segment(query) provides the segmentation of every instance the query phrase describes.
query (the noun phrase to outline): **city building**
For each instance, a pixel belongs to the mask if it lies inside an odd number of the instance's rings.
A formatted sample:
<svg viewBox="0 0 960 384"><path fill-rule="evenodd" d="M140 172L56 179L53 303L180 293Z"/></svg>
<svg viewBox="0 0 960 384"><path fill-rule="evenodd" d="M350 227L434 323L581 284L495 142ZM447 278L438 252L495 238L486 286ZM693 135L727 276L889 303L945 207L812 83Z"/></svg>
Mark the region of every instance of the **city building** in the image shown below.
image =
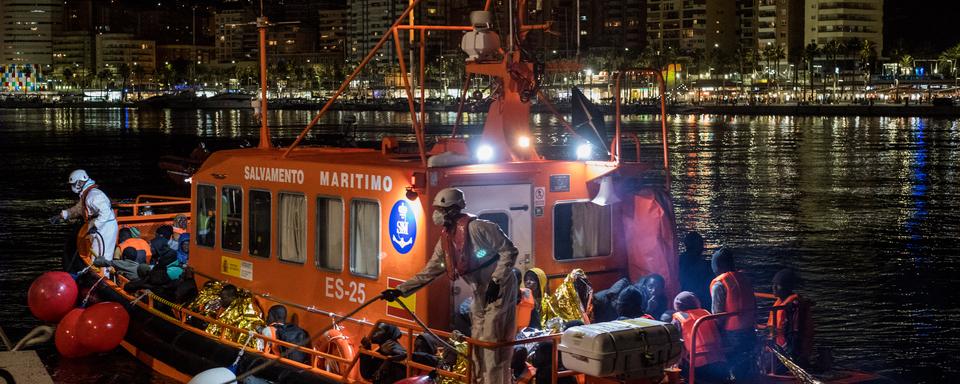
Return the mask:
<svg viewBox="0 0 960 384"><path fill-rule="evenodd" d="M217 11L214 16L215 30L215 60L220 63L226 63L257 60L258 44L258 34L256 26L250 23L255 22L256 17L254 13L248 9L240 8Z"/></svg>
<svg viewBox="0 0 960 384"><path fill-rule="evenodd" d="M647 37L652 47L661 52L673 51L683 54L687 54L715 49L732 53L739 44L740 36L737 23L739 15L736 2L727 0L702 0L698 1L680 0L647 0Z"/></svg>
<svg viewBox="0 0 960 384"><path fill-rule="evenodd" d="M62 20L63 0L0 0L0 64L29 64L49 66L53 61L53 35L61 30Z"/></svg>
<svg viewBox="0 0 960 384"><path fill-rule="evenodd" d="M62 74L65 69L70 68L70 71L76 76L84 76L95 71L94 62L94 40L92 34L86 31L69 31L58 34L53 41L53 68L55 74Z"/></svg>
<svg viewBox="0 0 960 384"><path fill-rule="evenodd" d="M804 44L815 43L822 48L832 41L846 43L852 39L872 41L876 48L876 52L882 52L883 45L883 0L846 0L842 1L830 0L805 0L805 13Z"/></svg>
<svg viewBox="0 0 960 384"><path fill-rule="evenodd" d="M320 53L325 59L342 63L345 57L346 52L347 26L347 20L348 12L346 8L334 8L332 9L324 9L319 11L317 48Z"/></svg>
<svg viewBox="0 0 960 384"><path fill-rule="evenodd" d="M804 0L760 0L757 6L758 14L758 26L757 30L758 46L761 51L768 50L772 47L781 47L784 54L781 59L791 63L799 62L802 57L804 46Z"/></svg>
<svg viewBox="0 0 960 384"><path fill-rule="evenodd" d="M96 68L101 69L105 68L114 71L122 64L126 64L132 67L137 66L143 67L146 73L152 73L156 67L156 46L153 40L136 39L133 34L109 33L95 35L95 46Z"/></svg>
<svg viewBox="0 0 960 384"><path fill-rule="evenodd" d="M156 47L156 61L161 63L168 62L173 62L179 60L192 61L201 64L207 65L215 62L215 46L183 44L158 44Z"/></svg>
<svg viewBox="0 0 960 384"><path fill-rule="evenodd" d="M614 0L608 1L594 0L590 2L590 12L583 12L588 15L586 29L582 25L581 30L585 29L589 31L585 36L581 35L581 44L586 40L589 47L593 50L621 50L625 53L632 52L639 54L647 43L647 14L646 0Z"/></svg>
<svg viewBox="0 0 960 384"><path fill-rule="evenodd" d="M373 48L383 35L410 3L406 1L392 0L351 0L349 4L347 20L350 27L347 42L347 59L354 62L358 62ZM443 12L445 8L441 0L423 0L412 13L416 24L437 25L444 24L447 20ZM429 31L427 47L431 57L442 51L449 40L442 37L445 32ZM386 43L380 50L377 59L382 60L387 59L392 60L396 57L392 38ZM402 41L407 45L410 34L404 32Z"/></svg>

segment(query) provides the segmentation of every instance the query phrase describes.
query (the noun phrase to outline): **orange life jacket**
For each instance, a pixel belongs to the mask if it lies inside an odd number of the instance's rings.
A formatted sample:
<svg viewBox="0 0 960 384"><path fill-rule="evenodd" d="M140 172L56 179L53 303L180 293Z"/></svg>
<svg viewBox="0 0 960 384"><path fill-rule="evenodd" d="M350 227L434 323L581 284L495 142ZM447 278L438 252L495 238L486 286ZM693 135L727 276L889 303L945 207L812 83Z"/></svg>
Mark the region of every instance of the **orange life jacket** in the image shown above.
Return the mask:
<svg viewBox="0 0 960 384"><path fill-rule="evenodd" d="M140 238L133 237L126 240L119 244L119 248L122 254L123 250L129 247L133 247L137 251L138 257L143 256L148 264L149 264L152 258L152 252L148 242Z"/></svg>
<svg viewBox="0 0 960 384"><path fill-rule="evenodd" d="M516 327L518 331L524 327L528 327L531 321L532 312L535 306L535 302L531 290L526 288L520 287L520 299L517 304L516 321Z"/></svg>
<svg viewBox="0 0 960 384"><path fill-rule="evenodd" d="M459 214L453 226L444 226L441 232L441 245L445 255L445 262L448 274L453 280L469 272L474 270L475 258L471 257L473 254L473 248L470 237L469 230L469 224L476 219L474 216L466 214Z"/></svg>
<svg viewBox="0 0 960 384"><path fill-rule="evenodd" d="M279 350L279 346L275 343L267 341L265 347L265 352L276 355L280 354ZM274 339L279 340L279 337L277 333L277 328L273 325L278 323L272 323L266 327L269 331L269 337ZM267 333L263 332L265 334Z"/></svg>
<svg viewBox="0 0 960 384"><path fill-rule="evenodd" d="M516 384L528 384L532 382L535 376L537 371L535 367L529 363L524 363L526 364L526 368L520 376L516 380Z"/></svg>
<svg viewBox="0 0 960 384"><path fill-rule="evenodd" d="M786 345L786 333L787 317L788 313L785 308L770 311L767 324L768 328L772 330L776 330L776 336L775 340L777 344L782 347ZM798 298L797 294L792 294L784 300L777 298L774 303L774 307L783 306L796 305ZM792 331L798 331L797 317L798 312L795 308L791 313L794 317L791 322ZM773 322L776 317L776 323Z"/></svg>
<svg viewBox="0 0 960 384"><path fill-rule="evenodd" d="M699 367L724 360L720 335L715 321L707 321L698 328L696 348L697 355L695 359L694 367ZM693 337L692 332L696 320L711 314L707 310L697 308L692 310L675 312L672 318L680 323L685 350L689 352L692 348L692 343Z"/></svg>
<svg viewBox="0 0 960 384"><path fill-rule="evenodd" d="M739 312L741 313L725 318L724 330L731 331L749 329L755 327L756 317L756 304L754 296L754 291L750 280L743 274L739 272L726 272L714 278L710 285L710 287L719 282L724 287L726 294L725 304L724 308L726 312Z"/></svg>

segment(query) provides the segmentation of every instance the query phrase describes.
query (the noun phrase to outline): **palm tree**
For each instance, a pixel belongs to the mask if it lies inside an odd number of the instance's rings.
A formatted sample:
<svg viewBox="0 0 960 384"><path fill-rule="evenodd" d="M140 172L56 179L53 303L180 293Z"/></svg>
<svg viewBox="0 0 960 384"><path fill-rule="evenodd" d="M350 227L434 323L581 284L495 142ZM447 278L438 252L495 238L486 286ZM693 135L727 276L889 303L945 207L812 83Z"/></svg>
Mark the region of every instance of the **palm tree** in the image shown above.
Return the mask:
<svg viewBox="0 0 960 384"><path fill-rule="evenodd" d="M810 42L804 49L803 54L803 58L807 65L807 70L808 84L810 89L811 99L813 96L813 64L816 57L820 54L820 50L818 46L815 42Z"/></svg>
<svg viewBox="0 0 960 384"><path fill-rule="evenodd" d="M143 99L141 94L143 78L146 74L146 71L143 66L137 65L133 68L133 73L137 83L137 99L139 100Z"/></svg>
<svg viewBox="0 0 960 384"><path fill-rule="evenodd" d="M64 81L68 86L72 86L73 79L75 74L71 68L68 67L63 69L62 74Z"/></svg>
<svg viewBox="0 0 960 384"><path fill-rule="evenodd" d="M826 45L823 50L823 52L831 61L833 67L834 87L834 92L837 93L837 85L839 74L838 57L844 48L844 44L838 40L830 40Z"/></svg>
<svg viewBox="0 0 960 384"><path fill-rule="evenodd" d="M859 51L858 55L860 59L861 66L864 70L864 92L869 84L872 73L871 66L876 59L877 54L876 45L873 41L864 39Z"/></svg>
<svg viewBox="0 0 960 384"><path fill-rule="evenodd" d="M126 91L128 79L130 78L132 71L131 67L126 63L121 63L118 67L117 71L121 79L121 101L126 101Z"/></svg>
<svg viewBox="0 0 960 384"><path fill-rule="evenodd" d="M100 85L104 90L104 95L108 89L109 84L108 81L112 79L113 73L108 69L104 69L99 71L96 76L98 80Z"/></svg>
<svg viewBox="0 0 960 384"><path fill-rule="evenodd" d="M960 44L957 44L941 53L938 59L940 61L950 65L950 72L956 81L957 75L957 63L960 58Z"/></svg>

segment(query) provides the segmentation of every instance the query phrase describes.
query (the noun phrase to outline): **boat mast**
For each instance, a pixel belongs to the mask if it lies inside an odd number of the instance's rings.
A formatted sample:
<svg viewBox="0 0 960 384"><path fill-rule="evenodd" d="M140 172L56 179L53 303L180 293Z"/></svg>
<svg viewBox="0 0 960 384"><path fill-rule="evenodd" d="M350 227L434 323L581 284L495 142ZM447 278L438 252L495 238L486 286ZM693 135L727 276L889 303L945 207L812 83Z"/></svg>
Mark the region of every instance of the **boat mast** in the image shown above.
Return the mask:
<svg viewBox="0 0 960 384"><path fill-rule="evenodd" d="M258 148L264 149L268 149L272 147L271 142L271 137L268 125L267 114L267 80L266 43L266 30L269 25L268 19L263 15L262 2L261 3L261 15L257 19L256 24L259 32L260 76L260 104L261 118L260 136Z"/></svg>

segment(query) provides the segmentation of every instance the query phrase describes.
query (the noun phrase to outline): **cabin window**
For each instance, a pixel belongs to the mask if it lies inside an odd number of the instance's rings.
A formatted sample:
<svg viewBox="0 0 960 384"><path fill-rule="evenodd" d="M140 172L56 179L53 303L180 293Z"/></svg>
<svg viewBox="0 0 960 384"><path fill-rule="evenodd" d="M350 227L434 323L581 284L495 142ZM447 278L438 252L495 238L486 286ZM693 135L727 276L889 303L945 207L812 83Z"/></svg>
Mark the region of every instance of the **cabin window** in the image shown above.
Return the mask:
<svg viewBox="0 0 960 384"><path fill-rule="evenodd" d="M510 234L509 229L509 217L507 213L503 212L489 212L478 215L478 218L490 221L498 224L503 233L509 237Z"/></svg>
<svg viewBox="0 0 960 384"><path fill-rule="evenodd" d="M251 190L249 195L248 240L249 247L248 251L251 256L266 257L270 257L271 227L271 195L269 191Z"/></svg>
<svg viewBox="0 0 960 384"><path fill-rule="evenodd" d="M316 261L318 267L324 269L335 271L342 271L343 257L343 201L337 198L323 197L317 197L317 221L316 230L317 242L316 246L317 250Z"/></svg>
<svg viewBox="0 0 960 384"><path fill-rule="evenodd" d="M554 207L554 255L556 260L567 260L610 255L612 246L611 227L611 206L600 206L588 201L580 202L557 203Z"/></svg>
<svg viewBox="0 0 960 384"><path fill-rule="evenodd" d="M237 187L228 187L224 186L221 191L221 248L225 250L237 252L241 252L242 234L242 190Z"/></svg>
<svg viewBox="0 0 960 384"><path fill-rule="evenodd" d="M278 231L279 233L278 252L280 260L298 263L304 263L306 259L306 220L307 216L306 200L304 194L286 193L281 192L279 195L278 214Z"/></svg>
<svg viewBox="0 0 960 384"><path fill-rule="evenodd" d="M216 187L211 185L198 185L196 194L197 198L196 224L197 244L201 246L209 247L213 247L215 243L216 221L215 222L216 202Z"/></svg>
<svg viewBox="0 0 960 384"><path fill-rule="evenodd" d="M355 199L351 201L350 265L351 272L358 275L376 278L379 274L380 222L380 214L379 203L375 201Z"/></svg>

